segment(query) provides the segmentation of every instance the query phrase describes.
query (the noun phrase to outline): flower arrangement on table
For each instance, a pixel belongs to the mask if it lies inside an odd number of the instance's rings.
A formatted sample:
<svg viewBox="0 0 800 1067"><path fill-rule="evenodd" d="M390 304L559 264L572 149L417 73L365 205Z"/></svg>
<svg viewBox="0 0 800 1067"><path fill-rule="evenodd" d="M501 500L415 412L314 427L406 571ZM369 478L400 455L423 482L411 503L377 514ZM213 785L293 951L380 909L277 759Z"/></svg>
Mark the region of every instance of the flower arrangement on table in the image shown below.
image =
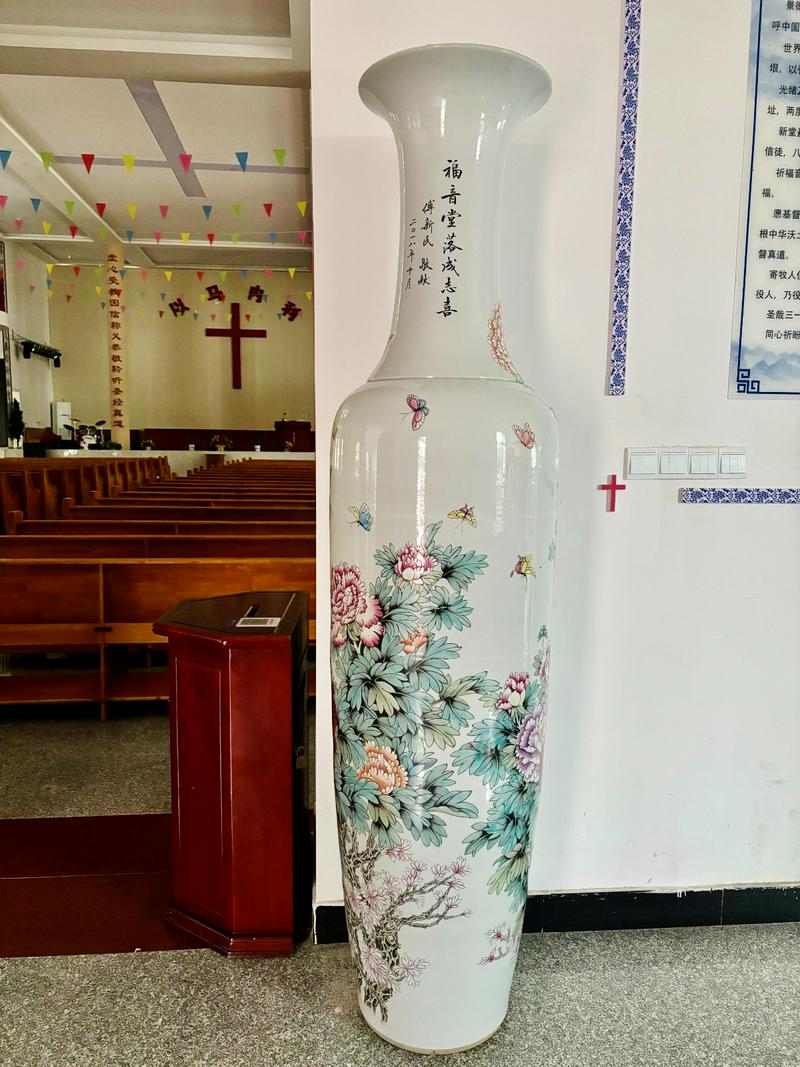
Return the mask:
<svg viewBox="0 0 800 1067"><path fill-rule="evenodd" d="M233 441L223 433L217 433L211 439L211 444L213 448L219 451L230 450L233 445Z"/></svg>

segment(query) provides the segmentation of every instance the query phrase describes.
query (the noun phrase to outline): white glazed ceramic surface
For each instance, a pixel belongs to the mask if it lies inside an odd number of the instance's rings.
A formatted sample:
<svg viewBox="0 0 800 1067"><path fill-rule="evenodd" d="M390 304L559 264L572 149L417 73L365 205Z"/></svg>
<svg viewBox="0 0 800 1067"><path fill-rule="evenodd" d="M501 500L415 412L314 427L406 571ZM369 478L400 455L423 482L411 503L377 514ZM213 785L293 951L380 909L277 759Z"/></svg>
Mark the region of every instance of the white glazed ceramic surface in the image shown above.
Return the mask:
<svg viewBox="0 0 800 1067"><path fill-rule="evenodd" d="M388 57L362 78L361 97L390 120L398 140L404 192L398 298L390 342L373 379L344 402L335 420L331 456L332 666L336 720L335 778L347 915L363 1013L371 1026L390 1042L425 1052L463 1049L490 1037L505 1017L525 907L532 821L539 789L547 704L550 591L555 550L556 428L552 411L519 379L503 340L496 286L496 225L503 158L514 122L543 104L550 89L546 73L525 57L480 46L433 46Z"/></svg>

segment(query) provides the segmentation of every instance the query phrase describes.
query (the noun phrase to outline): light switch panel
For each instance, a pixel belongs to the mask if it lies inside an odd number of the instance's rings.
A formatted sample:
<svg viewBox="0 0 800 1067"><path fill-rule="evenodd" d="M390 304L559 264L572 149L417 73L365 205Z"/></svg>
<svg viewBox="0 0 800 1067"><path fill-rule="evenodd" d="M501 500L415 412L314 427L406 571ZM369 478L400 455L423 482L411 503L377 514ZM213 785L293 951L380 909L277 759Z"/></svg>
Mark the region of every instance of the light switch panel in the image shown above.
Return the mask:
<svg viewBox="0 0 800 1067"><path fill-rule="evenodd" d="M626 449L626 476L631 479L642 478L656 479L693 478L744 478L747 473L747 448L735 446L637 446Z"/></svg>

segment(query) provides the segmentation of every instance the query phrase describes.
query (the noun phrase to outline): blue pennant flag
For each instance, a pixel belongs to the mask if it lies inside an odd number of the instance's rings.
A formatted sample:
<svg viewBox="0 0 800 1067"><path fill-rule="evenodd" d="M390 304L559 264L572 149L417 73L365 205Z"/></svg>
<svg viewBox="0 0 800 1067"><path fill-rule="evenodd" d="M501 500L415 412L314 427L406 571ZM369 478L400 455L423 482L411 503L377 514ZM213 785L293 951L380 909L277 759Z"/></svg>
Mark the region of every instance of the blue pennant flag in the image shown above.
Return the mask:
<svg viewBox="0 0 800 1067"><path fill-rule="evenodd" d="M121 278L124 279L124 278L126 274L126 269L120 269L119 273Z"/></svg>
<svg viewBox="0 0 800 1067"><path fill-rule="evenodd" d="M10 158L11 152L10 150L0 150L0 164L2 165L2 169L6 169L8 163Z"/></svg>
<svg viewBox="0 0 800 1067"><path fill-rule="evenodd" d="M276 243L277 241L277 232L273 231L269 233L269 239L271 243Z"/></svg>
<svg viewBox="0 0 800 1067"><path fill-rule="evenodd" d="M41 198L36 198L32 197L30 200L33 207L35 213L38 213L39 208L41 204Z"/></svg>
<svg viewBox="0 0 800 1067"><path fill-rule="evenodd" d="M235 153L236 157L243 172L246 171L249 152L240 151Z"/></svg>
<svg viewBox="0 0 800 1067"><path fill-rule="evenodd" d="M248 270L240 270L240 275L243 279L247 279L249 272Z"/></svg>
<svg viewBox="0 0 800 1067"><path fill-rule="evenodd" d="M128 242L131 242L133 238L134 234L134 230L127 230L126 233L127 238Z"/></svg>
<svg viewBox="0 0 800 1067"><path fill-rule="evenodd" d="M212 212L212 205L208 204L204 204L202 209L204 213L207 220L209 219Z"/></svg>

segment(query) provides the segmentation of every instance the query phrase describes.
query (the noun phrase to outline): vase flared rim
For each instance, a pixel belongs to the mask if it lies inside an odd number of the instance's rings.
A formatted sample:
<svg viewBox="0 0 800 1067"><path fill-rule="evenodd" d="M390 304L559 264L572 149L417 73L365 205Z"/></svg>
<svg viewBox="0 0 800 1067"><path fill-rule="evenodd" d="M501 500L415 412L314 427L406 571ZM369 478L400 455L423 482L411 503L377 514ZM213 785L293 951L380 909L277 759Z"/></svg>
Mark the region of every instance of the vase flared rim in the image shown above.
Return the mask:
<svg viewBox="0 0 800 1067"><path fill-rule="evenodd" d="M374 97L374 90L368 86L383 71L391 68L397 63L413 56L438 52L486 54L512 61L526 68L540 79L540 87L544 92L538 106L542 106L552 93L552 80L546 69L537 61L522 53L492 45L470 42L443 42L416 46L389 54L370 65L361 76L358 86L359 95L364 103L371 108L369 97Z"/></svg>

